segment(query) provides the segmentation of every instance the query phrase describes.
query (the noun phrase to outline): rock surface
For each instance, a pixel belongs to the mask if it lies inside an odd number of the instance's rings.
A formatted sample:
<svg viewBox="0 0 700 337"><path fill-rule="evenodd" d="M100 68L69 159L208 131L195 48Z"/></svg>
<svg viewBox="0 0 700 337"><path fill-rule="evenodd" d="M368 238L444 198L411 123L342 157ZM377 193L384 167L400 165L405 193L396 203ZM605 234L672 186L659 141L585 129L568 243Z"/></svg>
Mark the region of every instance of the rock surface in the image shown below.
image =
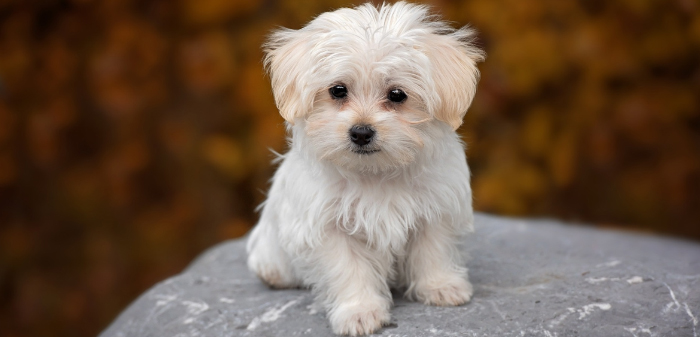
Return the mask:
<svg viewBox="0 0 700 337"><path fill-rule="evenodd" d="M467 239L464 246L471 256L467 264L475 291L471 302L461 307L431 307L407 301L395 294L391 325L380 330L376 335L391 336L544 336L548 337L583 336L627 337L668 336L698 336L700 316L700 244L680 240L570 226L551 221L529 221L477 215L476 233ZM143 337L202 336L330 336L332 332L322 310L315 310L309 290L270 290L246 269L245 240L234 240L212 247L182 273L157 285L145 293L118 317L100 336L104 337L135 336Z"/></svg>

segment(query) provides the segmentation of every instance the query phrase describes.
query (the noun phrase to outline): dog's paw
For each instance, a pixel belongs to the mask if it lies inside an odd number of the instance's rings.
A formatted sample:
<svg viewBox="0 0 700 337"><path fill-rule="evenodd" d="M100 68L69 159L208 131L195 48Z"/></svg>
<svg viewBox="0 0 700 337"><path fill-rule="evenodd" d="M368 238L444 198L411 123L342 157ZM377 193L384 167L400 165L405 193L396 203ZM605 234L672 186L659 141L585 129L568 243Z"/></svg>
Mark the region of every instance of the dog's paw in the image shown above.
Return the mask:
<svg viewBox="0 0 700 337"><path fill-rule="evenodd" d="M279 270L272 268L267 268L261 270L256 273L259 278L269 287L275 289L281 289L294 288L299 286L294 279L284 276Z"/></svg>
<svg viewBox="0 0 700 337"><path fill-rule="evenodd" d="M248 259L248 266L263 282L271 288L278 289L295 288L300 286L300 283L290 268L274 263L267 262L267 263L262 262L260 258L254 254L251 254Z"/></svg>
<svg viewBox="0 0 700 337"><path fill-rule="evenodd" d="M378 305L374 306L367 303L361 303L363 304L344 305L334 310L330 318L333 332L337 334L354 336L371 334L390 322L390 316L388 308Z"/></svg>
<svg viewBox="0 0 700 337"><path fill-rule="evenodd" d="M473 291L472 285L466 280L462 278L458 278L433 287L419 287L416 291L416 297L425 304L437 306L458 306L467 303L471 298Z"/></svg>

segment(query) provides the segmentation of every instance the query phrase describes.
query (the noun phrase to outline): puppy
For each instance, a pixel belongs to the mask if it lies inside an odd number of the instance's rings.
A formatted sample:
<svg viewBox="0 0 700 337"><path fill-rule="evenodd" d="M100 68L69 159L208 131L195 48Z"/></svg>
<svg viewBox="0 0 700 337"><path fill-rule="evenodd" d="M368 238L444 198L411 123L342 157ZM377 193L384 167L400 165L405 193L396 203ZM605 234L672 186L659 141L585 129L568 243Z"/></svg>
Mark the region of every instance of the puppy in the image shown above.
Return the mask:
<svg viewBox="0 0 700 337"><path fill-rule="evenodd" d="M264 282L274 288L311 287L317 301L324 306L334 332L338 334L361 335L373 332L390 322L391 288L404 290L407 297L430 305L447 306L462 305L470 300L472 289L457 249L461 236L472 231L473 215L470 177L463 144L456 132L474 96L479 74L475 63L483 59L483 53L472 44L474 33L468 28L454 29L430 14L425 6L398 2L377 7L367 4L351 9L346 8L322 14L300 30L282 29L272 34L265 46L265 66L270 75L276 103L291 135L289 152L282 156L259 221L247 242L248 266Z"/></svg>

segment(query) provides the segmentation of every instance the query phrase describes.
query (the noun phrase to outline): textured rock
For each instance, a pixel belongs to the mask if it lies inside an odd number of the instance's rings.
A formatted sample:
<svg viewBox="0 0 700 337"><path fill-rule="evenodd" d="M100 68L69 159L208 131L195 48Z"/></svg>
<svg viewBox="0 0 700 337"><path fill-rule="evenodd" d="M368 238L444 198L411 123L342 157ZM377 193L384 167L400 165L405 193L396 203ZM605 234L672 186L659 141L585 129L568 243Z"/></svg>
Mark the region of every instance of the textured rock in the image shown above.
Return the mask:
<svg viewBox="0 0 700 337"><path fill-rule="evenodd" d="M471 302L461 307L431 307L407 301L395 294L391 324L376 334L388 336L606 336L692 336L697 337L700 331L700 245L680 240L570 226L551 221L529 221L477 215L476 232L464 244L471 257L467 264L475 291ZM157 285L140 297L102 333L101 337L134 336L146 337L197 336L324 336L332 334L323 312L315 310L309 290L269 290L245 266L245 240L235 240L220 244L204 254L182 273Z"/></svg>

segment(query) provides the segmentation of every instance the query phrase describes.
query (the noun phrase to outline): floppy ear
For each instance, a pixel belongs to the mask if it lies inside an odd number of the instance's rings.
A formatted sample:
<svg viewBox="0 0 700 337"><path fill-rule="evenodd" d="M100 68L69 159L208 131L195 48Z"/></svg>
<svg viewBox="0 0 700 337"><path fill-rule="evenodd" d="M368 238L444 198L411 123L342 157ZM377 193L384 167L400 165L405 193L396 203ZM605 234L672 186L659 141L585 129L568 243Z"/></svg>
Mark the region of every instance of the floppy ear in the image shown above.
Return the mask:
<svg viewBox="0 0 700 337"><path fill-rule="evenodd" d="M432 35L428 43L427 51L432 64L432 72L436 90L440 103L434 111L434 117L449 124L455 130L462 124L462 120L475 94L479 76L479 71L476 66L476 62L483 61L485 53L472 44L475 32L467 28L463 28L447 34Z"/></svg>
<svg viewBox="0 0 700 337"><path fill-rule="evenodd" d="M288 122L294 125L294 119L303 116L311 110L315 93L307 90L308 84L304 71L312 68L307 65L309 61L308 52L310 48L309 39L305 38L308 34L302 30L293 30L284 28L272 33L268 40L264 45L265 56L264 61L265 69L269 73L275 102L282 117Z"/></svg>

